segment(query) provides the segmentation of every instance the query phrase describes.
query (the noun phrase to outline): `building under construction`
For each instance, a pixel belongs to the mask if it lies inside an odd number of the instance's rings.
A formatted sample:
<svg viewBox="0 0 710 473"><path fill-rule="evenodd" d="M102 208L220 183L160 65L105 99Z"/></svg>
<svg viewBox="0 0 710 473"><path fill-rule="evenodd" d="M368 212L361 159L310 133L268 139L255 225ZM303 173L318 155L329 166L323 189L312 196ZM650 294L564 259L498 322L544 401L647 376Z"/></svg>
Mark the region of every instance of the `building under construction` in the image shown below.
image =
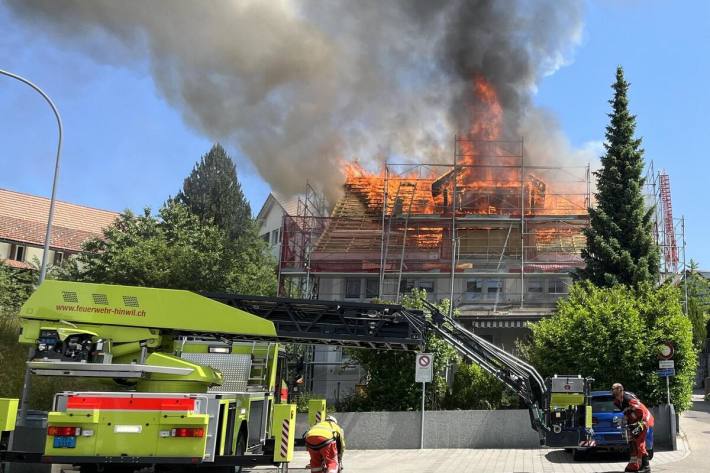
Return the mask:
<svg viewBox="0 0 710 473"><path fill-rule="evenodd" d="M284 217L279 267L280 291L285 294L323 299L394 299L414 288L426 289L431 300L450 298L463 315L502 313L538 313L552 307L555 300L567 292L571 272L582 265L580 253L585 244L583 229L589 222L587 210L590 200L590 175L588 166L572 167L542 165L526 161L521 141L478 142L457 138L452 164L405 164L387 163L382 174L371 174L354 165L349 165L343 194L327 218L303 205L304 213Z"/></svg>

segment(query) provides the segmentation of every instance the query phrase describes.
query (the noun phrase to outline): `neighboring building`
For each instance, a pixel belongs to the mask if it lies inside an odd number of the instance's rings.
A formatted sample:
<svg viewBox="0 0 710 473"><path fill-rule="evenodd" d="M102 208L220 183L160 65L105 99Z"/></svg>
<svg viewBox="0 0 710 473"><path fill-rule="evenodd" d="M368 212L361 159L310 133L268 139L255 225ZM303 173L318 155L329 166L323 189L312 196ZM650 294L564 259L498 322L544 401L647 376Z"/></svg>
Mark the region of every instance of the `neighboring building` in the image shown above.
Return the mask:
<svg viewBox="0 0 710 473"><path fill-rule="evenodd" d="M299 197L295 197L287 199L273 191L271 191L256 218L260 237L269 245L271 253L275 259L279 259L280 255L283 220L285 215L297 215Z"/></svg>
<svg viewBox="0 0 710 473"><path fill-rule="evenodd" d="M49 212L50 199L4 189L0 189L0 260L12 267L30 269L35 267L34 262L41 262ZM52 229L50 252L48 259L48 265L59 265L67 258L80 252L82 243L91 238L102 235L102 229L113 224L119 213L97 209L64 202L56 201Z"/></svg>

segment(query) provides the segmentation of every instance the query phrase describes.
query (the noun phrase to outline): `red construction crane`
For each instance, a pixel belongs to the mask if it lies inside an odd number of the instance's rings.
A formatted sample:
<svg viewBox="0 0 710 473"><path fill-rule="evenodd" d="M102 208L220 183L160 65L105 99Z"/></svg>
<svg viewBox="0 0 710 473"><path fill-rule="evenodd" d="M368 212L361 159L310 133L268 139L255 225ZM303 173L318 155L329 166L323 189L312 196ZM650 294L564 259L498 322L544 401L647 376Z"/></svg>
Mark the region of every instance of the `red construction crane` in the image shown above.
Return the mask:
<svg viewBox="0 0 710 473"><path fill-rule="evenodd" d="M669 175L664 171L659 172L659 183L662 217L663 215L663 239L662 243L665 266L665 271L674 273L678 271L678 251L676 243L671 197L670 182Z"/></svg>

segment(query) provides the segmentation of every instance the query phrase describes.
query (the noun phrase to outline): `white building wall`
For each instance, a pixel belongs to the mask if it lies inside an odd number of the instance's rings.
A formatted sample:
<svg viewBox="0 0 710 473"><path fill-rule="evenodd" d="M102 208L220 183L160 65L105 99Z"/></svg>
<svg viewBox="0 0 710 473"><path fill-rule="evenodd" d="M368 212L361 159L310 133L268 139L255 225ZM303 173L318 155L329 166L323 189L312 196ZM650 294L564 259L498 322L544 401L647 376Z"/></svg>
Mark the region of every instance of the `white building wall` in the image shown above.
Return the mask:
<svg viewBox="0 0 710 473"><path fill-rule="evenodd" d="M36 262L41 264L43 253L43 248L30 247L28 246L25 251L25 259L24 261L31 264ZM48 265L52 263L51 257L48 261ZM52 257L52 252L48 256Z"/></svg>
<svg viewBox="0 0 710 473"><path fill-rule="evenodd" d="M10 243L0 242L0 259L5 259L9 258L10 254L11 245Z"/></svg>
<svg viewBox="0 0 710 473"><path fill-rule="evenodd" d="M362 367L348 363L348 358L341 347L321 346L316 346L314 353L314 381L313 390L314 394L324 397L328 403L336 403L343 400L352 395L355 390L356 385L360 383L363 374Z"/></svg>
<svg viewBox="0 0 710 473"><path fill-rule="evenodd" d="M269 245L272 256L276 259L280 257L283 217L285 212L275 199L271 198L272 202L269 209L266 214L260 221L259 234Z"/></svg>

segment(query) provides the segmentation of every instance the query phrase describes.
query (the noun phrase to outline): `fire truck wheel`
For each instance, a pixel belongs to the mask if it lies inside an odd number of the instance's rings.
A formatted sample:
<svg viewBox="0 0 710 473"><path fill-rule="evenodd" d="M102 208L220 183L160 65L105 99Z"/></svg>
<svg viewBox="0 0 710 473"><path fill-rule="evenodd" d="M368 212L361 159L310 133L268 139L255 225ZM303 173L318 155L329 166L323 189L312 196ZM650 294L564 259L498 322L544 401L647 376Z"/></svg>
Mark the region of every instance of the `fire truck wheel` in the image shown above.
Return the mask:
<svg viewBox="0 0 710 473"><path fill-rule="evenodd" d="M575 461L580 461L585 459L587 454L586 450L578 449L574 449L572 453L573 459Z"/></svg>

